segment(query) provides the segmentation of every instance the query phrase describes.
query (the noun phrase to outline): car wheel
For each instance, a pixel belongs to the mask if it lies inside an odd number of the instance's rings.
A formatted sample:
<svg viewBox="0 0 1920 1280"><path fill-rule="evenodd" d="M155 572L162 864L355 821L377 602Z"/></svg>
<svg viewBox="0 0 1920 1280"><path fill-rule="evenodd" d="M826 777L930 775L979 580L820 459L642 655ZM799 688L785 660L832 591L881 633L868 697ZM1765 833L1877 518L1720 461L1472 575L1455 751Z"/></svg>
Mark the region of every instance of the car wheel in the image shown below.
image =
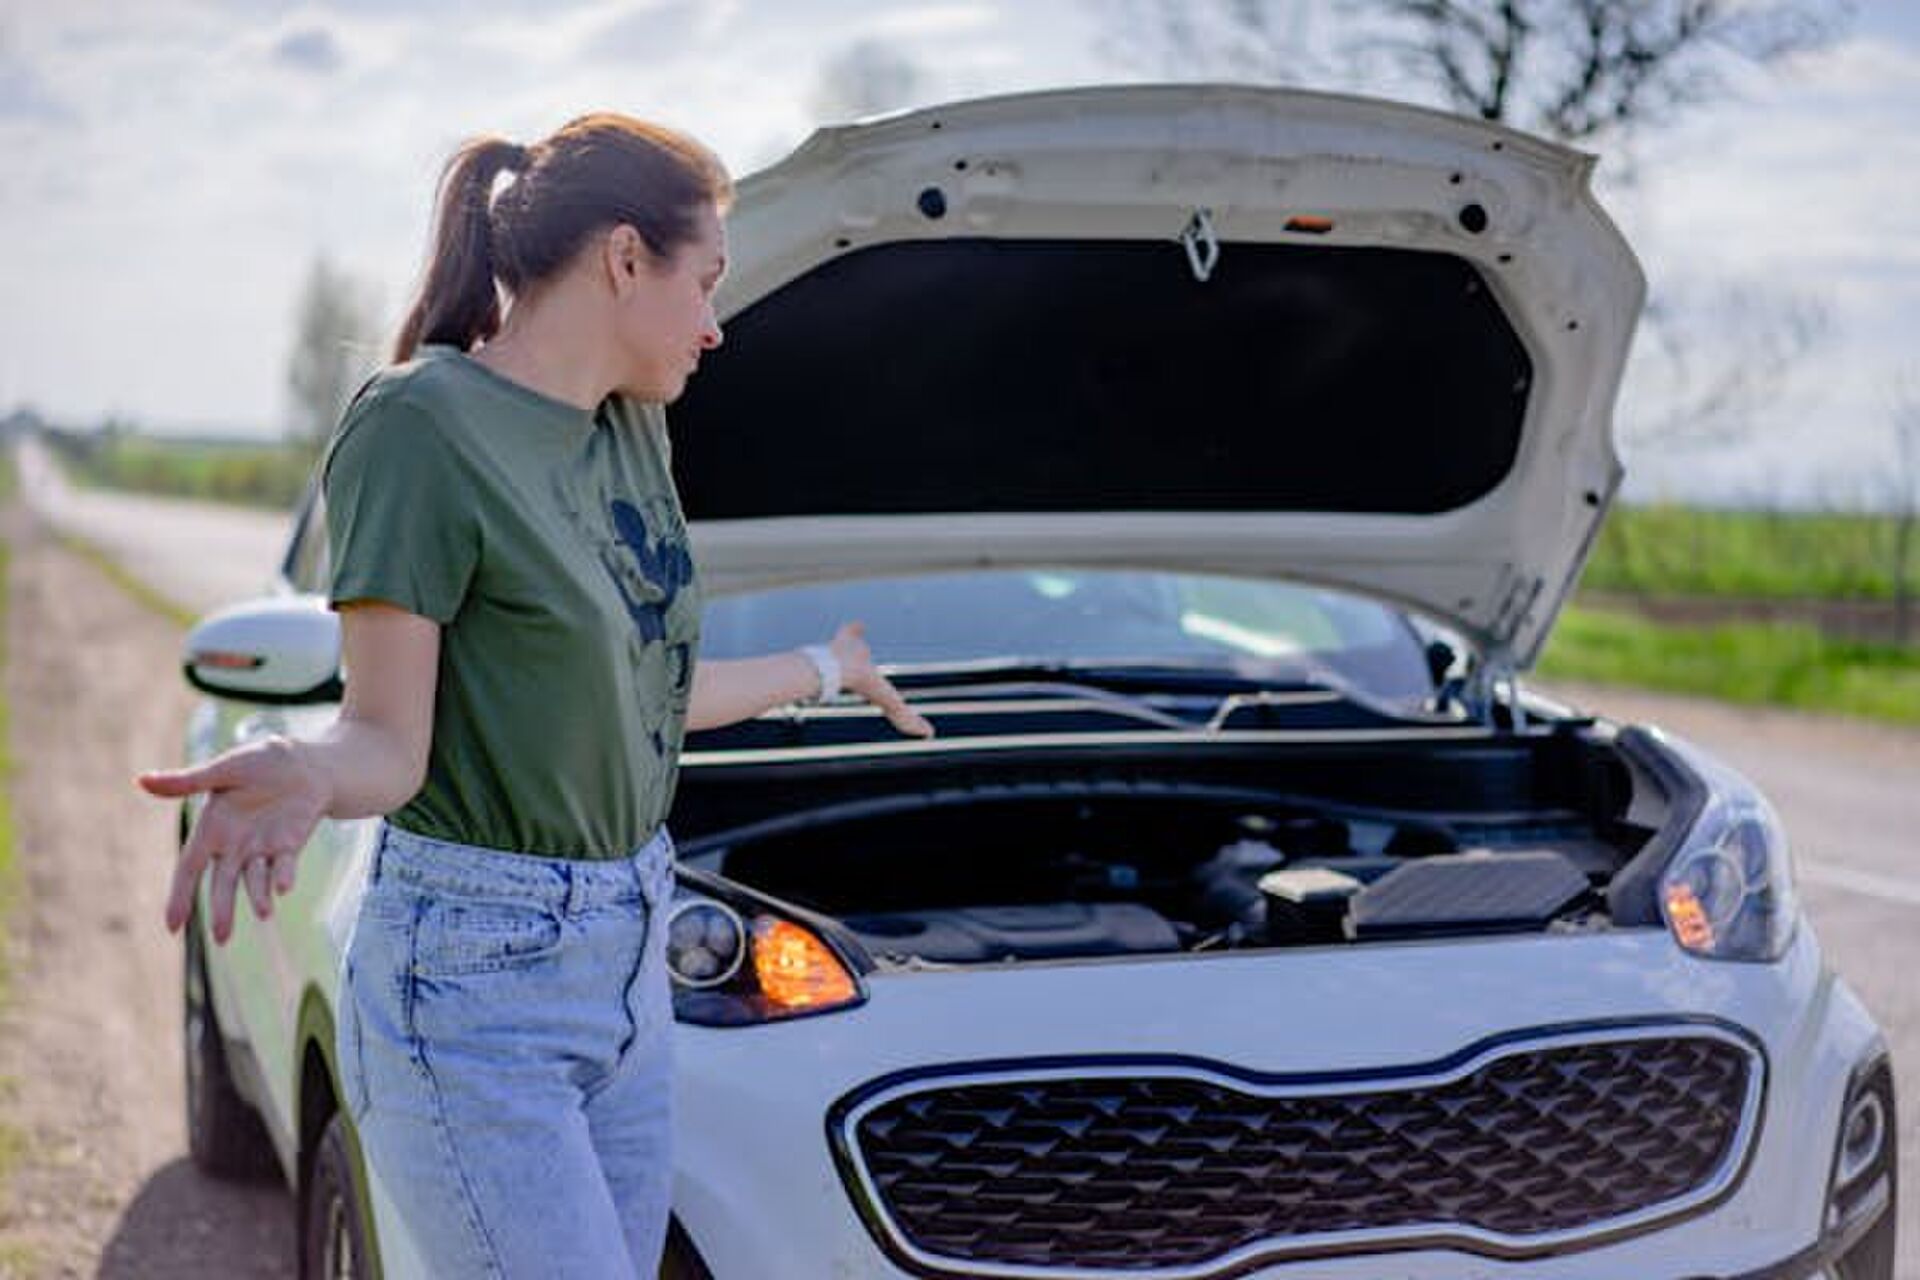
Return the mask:
<svg viewBox="0 0 1920 1280"><path fill-rule="evenodd" d="M670 1220L661 1265L658 1272L658 1280L713 1280L712 1274L679 1221L675 1218Z"/></svg>
<svg viewBox="0 0 1920 1280"><path fill-rule="evenodd" d="M186 929L183 981L183 1036L187 1125L191 1157L200 1168L213 1176L230 1179L257 1179L277 1172L275 1152L258 1114L235 1089L209 992L203 936L197 920L190 920Z"/></svg>
<svg viewBox="0 0 1920 1280"><path fill-rule="evenodd" d="M1881 1221L1836 1265L1836 1280L1893 1280L1895 1273L1895 1244L1896 1214L1894 1205L1890 1204L1884 1212Z"/></svg>
<svg viewBox="0 0 1920 1280"><path fill-rule="evenodd" d="M362 1201L356 1164L348 1147L344 1119L337 1111L327 1122L313 1157L310 1172L303 1186L301 1200L301 1280L362 1280L373 1275L361 1209Z"/></svg>

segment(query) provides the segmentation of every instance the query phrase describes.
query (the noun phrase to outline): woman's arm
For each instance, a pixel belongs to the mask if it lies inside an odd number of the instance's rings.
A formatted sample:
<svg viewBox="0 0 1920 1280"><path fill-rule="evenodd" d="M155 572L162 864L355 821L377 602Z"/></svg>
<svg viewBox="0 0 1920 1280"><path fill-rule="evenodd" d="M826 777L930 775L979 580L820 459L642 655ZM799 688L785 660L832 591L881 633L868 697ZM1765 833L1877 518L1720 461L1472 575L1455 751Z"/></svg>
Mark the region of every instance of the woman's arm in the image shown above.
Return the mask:
<svg viewBox="0 0 1920 1280"><path fill-rule="evenodd" d="M137 782L152 795L175 797L209 793L176 867L166 915L168 928L178 931L189 915L201 875L211 867L210 897L212 934L221 943L230 935L237 890L243 879L257 916L270 915L272 893L291 889L298 855L322 817L355 818L387 813L407 802L422 784L431 737L440 640L437 622L392 606L365 601L341 609L342 669L353 673L337 720L314 739L266 738L234 748L196 767L142 774Z"/></svg>
<svg viewBox="0 0 1920 1280"><path fill-rule="evenodd" d="M819 677L812 662L798 651L747 659L700 661L695 669L687 721L690 731L715 728L745 720L771 708L811 697L819 690ZM932 737L934 727L908 704L873 663L860 622L842 624L828 646L840 664L842 689L862 696L879 708L898 731L913 736Z"/></svg>

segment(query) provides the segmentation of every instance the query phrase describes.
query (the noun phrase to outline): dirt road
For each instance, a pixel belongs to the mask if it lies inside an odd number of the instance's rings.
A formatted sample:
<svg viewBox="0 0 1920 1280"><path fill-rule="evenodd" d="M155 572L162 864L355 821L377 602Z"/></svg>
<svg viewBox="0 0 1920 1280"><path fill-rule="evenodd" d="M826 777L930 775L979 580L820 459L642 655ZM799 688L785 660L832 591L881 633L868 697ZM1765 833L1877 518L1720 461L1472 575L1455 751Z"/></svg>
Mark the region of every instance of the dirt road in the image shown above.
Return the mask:
<svg viewBox="0 0 1920 1280"><path fill-rule="evenodd" d="M181 1097L179 945L160 923L175 820L172 809L139 796L129 781L137 769L176 760L190 694L176 676L179 631L17 518L8 531L13 550L6 689L12 716L16 841L24 884L13 928L12 998L0 1021L0 1118L15 1132L19 1149L10 1185L0 1191L0 1277L104 1276L146 1280L291 1276L294 1233L288 1196L275 1185L236 1188L204 1179L187 1159Z"/></svg>
<svg viewBox="0 0 1920 1280"><path fill-rule="evenodd" d="M114 587L98 571L16 518L6 681L13 716L14 792L24 890L15 924L14 995L0 1022L0 1124L18 1131L21 1149L10 1187L0 1188L0 1278L93 1275L160 1280L292 1276L293 1238L289 1199L277 1185L238 1188L201 1178L185 1155L179 1050L179 947L159 923L173 840L171 809L140 797L129 782L136 769L175 759L190 697L176 676L180 632ZM1920 734L1788 713L1742 710L1690 699L1585 689L1558 690L1573 700L1627 718L1654 721L1706 745L1762 783L1797 836L1803 894L1831 959L1867 1001L1893 1043L1903 1099L1904 1187L1920 1186L1920 989L1908 976L1920 967L1920 878L1913 874L1920 815ZM1920 1195L1908 1195L1903 1206L1901 1275L1920 1275Z"/></svg>

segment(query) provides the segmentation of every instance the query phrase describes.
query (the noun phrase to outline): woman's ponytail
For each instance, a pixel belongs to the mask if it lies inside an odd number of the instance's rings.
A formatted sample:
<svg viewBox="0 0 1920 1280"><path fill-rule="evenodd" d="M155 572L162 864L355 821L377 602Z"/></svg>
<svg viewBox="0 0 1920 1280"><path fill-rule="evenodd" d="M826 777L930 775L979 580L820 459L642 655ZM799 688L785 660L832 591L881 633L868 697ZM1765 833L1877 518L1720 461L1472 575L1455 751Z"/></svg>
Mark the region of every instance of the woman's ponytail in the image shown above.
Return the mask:
<svg viewBox="0 0 1920 1280"><path fill-rule="evenodd" d="M434 236L426 276L396 340L392 359L397 363L410 359L422 343L446 344L465 351L498 332L501 317L490 214L494 182L502 172L525 169L528 149L498 137L482 137L466 142L449 161L440 181Z"/></svg>
<svg viewBox="0 0 1920 1280"><path fill-rule="evenodd" d="M596 232L622 224L633 226L654 256L664 261L697 235L702 205L724 211L732 196L732 183L718 158L700 143L671 129L609 112L577 117L545 140L526 148L496 137L475 138L457 150L442 176L431 254L423 284L394 345L394 362L410 360L423 343L444 344L465 351L499 333L502 289L512 296L565 270ZM495 200L492 188L503 171L517 175Z"/></svg>

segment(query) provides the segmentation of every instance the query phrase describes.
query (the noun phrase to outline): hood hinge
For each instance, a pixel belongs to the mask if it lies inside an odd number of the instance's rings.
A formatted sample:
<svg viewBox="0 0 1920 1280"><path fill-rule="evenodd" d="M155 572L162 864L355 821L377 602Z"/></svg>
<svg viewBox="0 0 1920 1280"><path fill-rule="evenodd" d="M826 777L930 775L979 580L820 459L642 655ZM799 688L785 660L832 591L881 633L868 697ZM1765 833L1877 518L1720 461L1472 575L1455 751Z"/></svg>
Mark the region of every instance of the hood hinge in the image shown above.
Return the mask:
<svg viewBox="0 0 1920 1280"><path fill-rule="evenodd" d="M1477 661L1469 672L1462 694L1463 703L1469 715L1490 728L1499 728L1495 714L1503 695L1511 722L1511 729L1516 732L1524 730L1527 724L1518 691L1516 667L1510 656L1502 649L1488 652Z"/></svg>

